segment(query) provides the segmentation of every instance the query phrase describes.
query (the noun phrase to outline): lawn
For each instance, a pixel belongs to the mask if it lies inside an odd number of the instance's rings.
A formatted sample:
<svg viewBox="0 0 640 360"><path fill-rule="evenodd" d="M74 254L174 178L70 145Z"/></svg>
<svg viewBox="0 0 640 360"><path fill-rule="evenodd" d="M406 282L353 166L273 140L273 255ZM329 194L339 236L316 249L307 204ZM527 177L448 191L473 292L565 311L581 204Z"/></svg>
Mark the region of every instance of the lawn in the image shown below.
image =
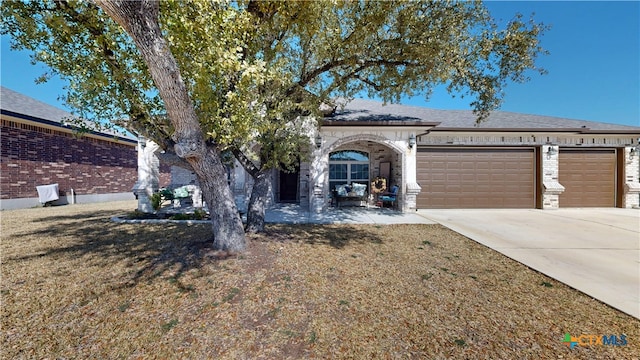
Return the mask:
<svg viewBox="0 0 640 360"><path fill-rule="evenodd" d="M134 201L103 204L75 205L1 212L2 357L8 359L24 358L223 359L305 359L309 358L362 359L637 359L640 352L640 321L534 271L439 225L270 225L266 234L251 237L248 252L234 257L212 251L208 225L158 224L124 224L111 222L109 217L135 209ZM626 346L595 345L570 348L562 342L565 335L626 335Z"/></svg>

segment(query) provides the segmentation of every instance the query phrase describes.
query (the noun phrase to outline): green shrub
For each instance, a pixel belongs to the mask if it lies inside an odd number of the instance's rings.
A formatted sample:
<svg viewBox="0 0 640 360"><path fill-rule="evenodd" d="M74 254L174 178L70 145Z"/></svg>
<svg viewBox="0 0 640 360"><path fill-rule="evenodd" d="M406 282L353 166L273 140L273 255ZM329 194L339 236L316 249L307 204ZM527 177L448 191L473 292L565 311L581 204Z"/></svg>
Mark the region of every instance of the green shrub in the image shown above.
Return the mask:
<svg viewBox="0 0 640 360"><path fill-rule="evenodd" d="M193 218L193 216L189 214L179 213L173 215L169 218L172 220L192 220Z"/></svg>
<svg viewBox="0 0 640 360"><path fill-rule="evenodd" d="M151 204L154 210L159 210L162 204L162 195L159 193L153 193L150 199L151 200Z"/></svg>
<svg viewBox="0 0 640 360"><path fill-rule="evenodd" d="M157 211L160 209L164 201L169 200L169 201L174 199L174 196L172 191L168 189L161 189L153 194L152 194L151 198L150 198L153 209Z"/></svg>
<svg viewBox="0 0 640 360"><path fill-rule="evenodd" d="M193 217L194 215L194 219L198 220L202 220L207 218L207 212L201 209L195 209L194 212Z"/></svg>
<svg viewBox="0 0 640 360"><path fill-rule="evenodd" d="M136 210L127 213L127 218L130 219L154 219L155 217L155 215L143 212L136 209Z"/></svg>

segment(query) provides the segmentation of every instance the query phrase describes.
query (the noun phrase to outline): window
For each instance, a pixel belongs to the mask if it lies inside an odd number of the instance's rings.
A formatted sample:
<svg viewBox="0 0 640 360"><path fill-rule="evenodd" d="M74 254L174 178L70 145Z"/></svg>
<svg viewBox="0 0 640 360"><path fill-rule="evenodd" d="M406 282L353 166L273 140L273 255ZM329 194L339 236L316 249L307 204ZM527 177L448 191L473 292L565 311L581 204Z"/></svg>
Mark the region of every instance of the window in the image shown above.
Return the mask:
<svg viewBox="0 0 640 360"><path fill-rule="evenodd" d="M330 189L334 190L336 185L346 184L350 184L354 182L365 184L368 190L369 178L369 158L367 153L359 151L346 150L344 151L338 151L330 154L329 159L329 179Z"/></svg>

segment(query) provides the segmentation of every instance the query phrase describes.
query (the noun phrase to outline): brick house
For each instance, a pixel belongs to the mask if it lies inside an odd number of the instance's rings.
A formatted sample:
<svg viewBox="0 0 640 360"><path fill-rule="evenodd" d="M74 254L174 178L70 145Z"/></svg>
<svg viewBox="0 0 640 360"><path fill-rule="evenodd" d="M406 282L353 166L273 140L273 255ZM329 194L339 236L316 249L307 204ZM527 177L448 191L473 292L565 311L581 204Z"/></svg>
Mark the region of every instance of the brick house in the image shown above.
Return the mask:
<svg viewBox="0 0 640 360"><path fill-rule="evenodd" d="M79 135L69 126L64 124L64 120L73 116L69 113L1 86L0 106L1 110L1 124L0 205L1 209L9 209L33 207L39 204L36 186L58 183L59 189L59 197L58 204L96 202L129 199L134 199L132 188L138 177L137 170L137 140L133 137L104 132L92 131ZM169 183L169 175L165 172L160 177L162 182Z"/></svg>

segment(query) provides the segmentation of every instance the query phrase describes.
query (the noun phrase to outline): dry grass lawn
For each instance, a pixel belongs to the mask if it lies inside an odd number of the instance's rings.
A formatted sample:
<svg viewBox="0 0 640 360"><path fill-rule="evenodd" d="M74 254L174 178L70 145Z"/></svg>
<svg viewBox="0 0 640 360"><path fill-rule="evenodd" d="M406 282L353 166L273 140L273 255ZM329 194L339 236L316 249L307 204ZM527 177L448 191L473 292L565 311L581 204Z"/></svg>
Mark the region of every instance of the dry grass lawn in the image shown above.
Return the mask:
<svg viewBox="0 0 640 360"><path fill-rule="evenodd" d="M367 359L634 359L640 354L639 321L438 225L400 225L270 226L266 234L252 238L246 254L228 257L210 250L209 225L153 225L112 223L110 217L136 208L134 201L1 212L2 328L0 349L3 358L118 359L305 359L310 358ZM626 335L627 346L595 346L568 348L562 341L565 334Z"/></svg>

